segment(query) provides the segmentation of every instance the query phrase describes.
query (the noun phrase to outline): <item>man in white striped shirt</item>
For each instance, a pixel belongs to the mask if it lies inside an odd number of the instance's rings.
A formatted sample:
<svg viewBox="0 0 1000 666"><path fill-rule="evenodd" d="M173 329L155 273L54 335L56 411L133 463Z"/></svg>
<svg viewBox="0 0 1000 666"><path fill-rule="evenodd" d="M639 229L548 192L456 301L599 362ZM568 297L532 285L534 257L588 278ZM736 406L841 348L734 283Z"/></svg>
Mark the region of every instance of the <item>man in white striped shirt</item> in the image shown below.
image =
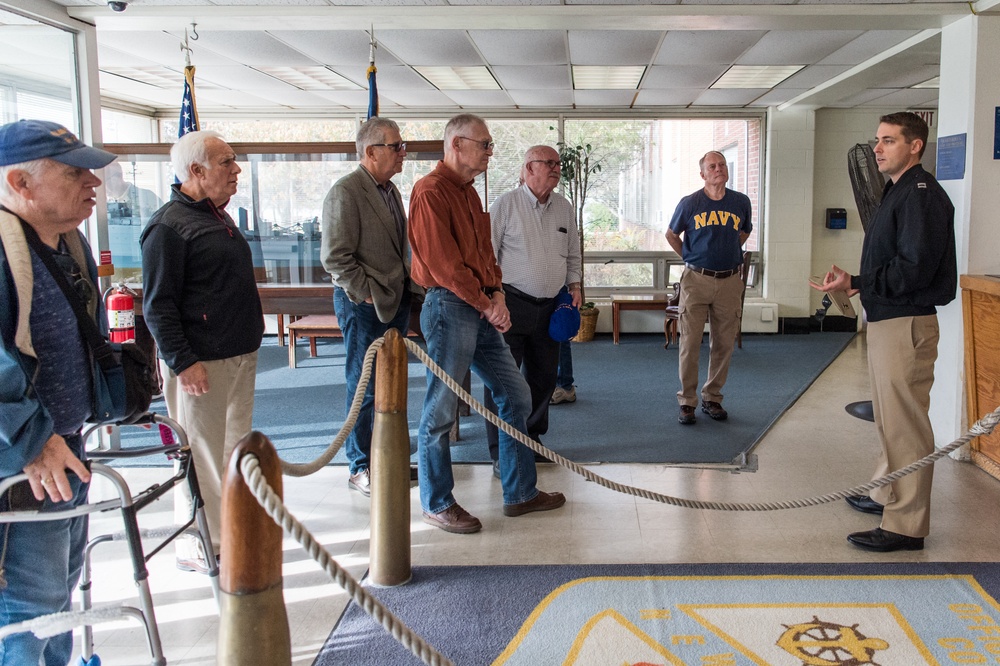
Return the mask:
<svg viewBox="0 0 1000 666"><path fill-rule="evenodd" d="M570 290L575 308L580 306L581 257L575 211L567 199L554 191L560 180L560 158L556 150L548 146L538 145L527 149L522 170L523 183L517 188L498 197L490 209L493 247L501 268L511 326L503 335L531 390L532 411L527 420L528 434L536 440L547 432L549 402L555 388L559 356L559 344L549 336L549 322L556 304L555 298L564 286ZM498 435L495 427L487 423L487 433L491 459L497 460Z"/></svg>

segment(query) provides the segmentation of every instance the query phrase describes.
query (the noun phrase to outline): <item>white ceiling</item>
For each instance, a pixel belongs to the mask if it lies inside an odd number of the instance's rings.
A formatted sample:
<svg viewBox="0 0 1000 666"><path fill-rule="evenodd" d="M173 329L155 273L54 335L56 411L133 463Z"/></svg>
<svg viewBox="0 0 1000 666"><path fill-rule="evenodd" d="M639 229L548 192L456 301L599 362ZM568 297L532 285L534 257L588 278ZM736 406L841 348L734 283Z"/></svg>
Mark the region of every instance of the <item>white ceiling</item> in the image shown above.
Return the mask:
<svg viewBox="0 0 1000 666"><path fill-rule="evenodd" d="M382 115L467 111L498 113L537 108L613 112L664 107L698 109L776 106L789 103L836 107L883 106L935 108L938 89L910 87L938 76L941 27L972 12L998 12L1000 0L965 1L885 0L599 0L393 0L134 0L124 13L112 12L102 0L59 0L73 18L96 25L103 100L170 116L176 113L185 61L180 47L185 28L196 22L198 39L189 42L197 72L197 98L200 112L319 115L366 111L367 103L366 71L370 52L368 30L374 29ZM638 65L647 68L637 90L573 90L571 65ZM711 89L712 84L732 65L803 65L803 69L771 89ZM415 70L416 66L486 66L500 85L500 90L440 90ZM322 72L318 80L301 79L300 72Z"/></svg>

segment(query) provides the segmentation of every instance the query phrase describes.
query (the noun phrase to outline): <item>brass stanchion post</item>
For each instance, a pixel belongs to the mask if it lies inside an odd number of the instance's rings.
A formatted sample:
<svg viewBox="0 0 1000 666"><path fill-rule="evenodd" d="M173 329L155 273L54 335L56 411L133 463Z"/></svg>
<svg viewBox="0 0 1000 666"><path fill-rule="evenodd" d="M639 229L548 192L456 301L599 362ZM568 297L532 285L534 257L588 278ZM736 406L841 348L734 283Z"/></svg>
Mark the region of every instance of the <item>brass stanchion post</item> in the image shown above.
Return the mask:
<svg viewBox="0 0 1000 666"><path fill-rule="evenodd" d="M376 377L374 401L375 413L371 455L371 544L370 579L373 584L381 586L395 586L407 583L411 577L410 526L409 428L407 418L407 352L399 332L390 328L376 359Z"/></svg>
<svg viewBox="0 0 1000 666"><path fill-rule="evenodd" d="M222 505L222 535L220 587L221 610L217 662L220 666L236 666L262 664L273 666L291 666L291 648L289 627L282 591L282 528L265 512L251 492L239 469L240 459L247 454L255 454L260 462L260 468L272 489L282 497L282 480L280 462L272 443L262 433L252 432L238 443L229 460L223 482Z"/></svg>

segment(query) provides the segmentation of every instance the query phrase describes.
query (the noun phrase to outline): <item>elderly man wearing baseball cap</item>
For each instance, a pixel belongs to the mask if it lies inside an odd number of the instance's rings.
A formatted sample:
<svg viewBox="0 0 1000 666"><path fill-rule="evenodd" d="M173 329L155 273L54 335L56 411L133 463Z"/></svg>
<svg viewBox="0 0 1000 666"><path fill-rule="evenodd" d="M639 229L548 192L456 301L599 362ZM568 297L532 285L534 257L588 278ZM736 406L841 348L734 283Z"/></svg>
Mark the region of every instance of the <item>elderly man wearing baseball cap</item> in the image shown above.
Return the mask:
<svg viewBox="0 0 1000 666"><path fill-rule="evenodd" d="M28 479L0 497L0 512L85 504L90 474L82 461L85 457L81 431L93 408L94 366L69 298L77 297L104 333L107 321L96 286L97 272L91 249L77 227L94 211L96 189L102 182L91 170L104 167L116 158L113 154L86 145L66 128L52 122L25 120L0 126L0 480L24 472ZM0 524L0 627L71 608L71 593L79 578L87 536L86 516L66 520ZM66 665L72 656L72 633L65 633L45 640L23 632L0 642L0 666L33 664ZM69 296L58 286L57 273L72 287ZM54 274L42 261L45 254L51 255Z"/></svg>

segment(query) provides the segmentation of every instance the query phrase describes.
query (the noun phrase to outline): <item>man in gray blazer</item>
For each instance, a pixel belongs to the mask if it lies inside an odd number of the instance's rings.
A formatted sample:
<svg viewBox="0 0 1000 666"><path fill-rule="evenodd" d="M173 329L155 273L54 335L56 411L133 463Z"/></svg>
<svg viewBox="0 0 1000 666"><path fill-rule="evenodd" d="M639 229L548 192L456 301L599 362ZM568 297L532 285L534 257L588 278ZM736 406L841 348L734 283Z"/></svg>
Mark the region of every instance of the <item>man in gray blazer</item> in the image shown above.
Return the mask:
<svg viewBox="0 0 1000 666"><path fill-rule="evenodd" d="M362 125L357 134L356 144L361 164L355 171L339 180L330 190L324 202L322 226L322 260L334 283L334 308L344 339L346 359L346 407L350 409L361 373L365 353L372 342L393 327L406 336L410 314L410 265L405 213L398 188L390 180L401 171L406 152L397 123L375 116ZM345 442L345 451L350 467L349 487L370 497L369 461L374 415L374 390L372 381L368 386L355 427Z"/></svg>

